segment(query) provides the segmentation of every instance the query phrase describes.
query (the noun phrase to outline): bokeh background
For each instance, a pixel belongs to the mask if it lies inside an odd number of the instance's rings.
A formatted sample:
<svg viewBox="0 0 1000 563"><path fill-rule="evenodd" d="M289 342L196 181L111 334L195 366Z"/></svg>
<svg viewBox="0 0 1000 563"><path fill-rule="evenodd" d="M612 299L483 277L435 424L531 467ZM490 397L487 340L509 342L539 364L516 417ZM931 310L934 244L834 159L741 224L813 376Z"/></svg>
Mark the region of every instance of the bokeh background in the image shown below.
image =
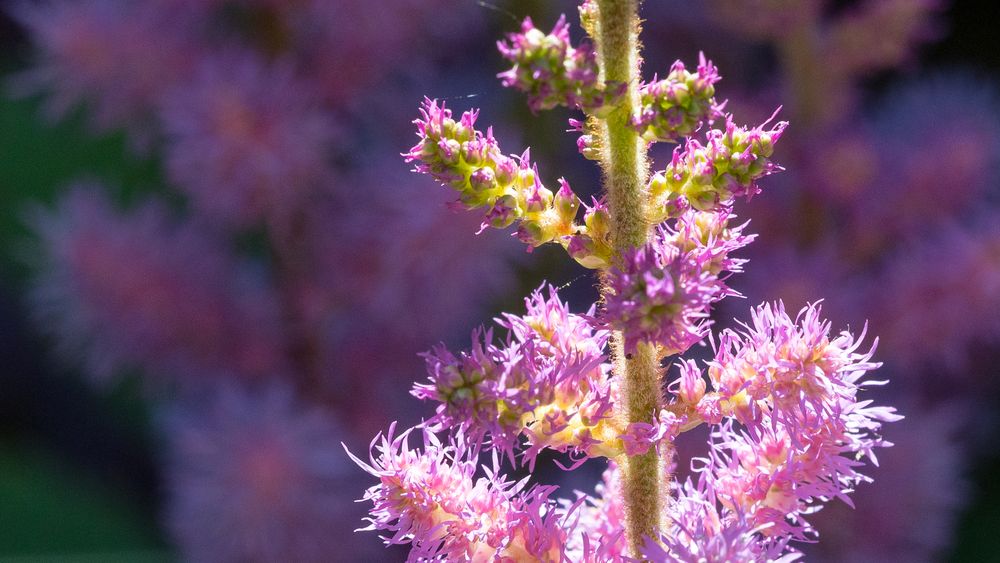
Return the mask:
<svg viewBox="0 0 1000 563"><path fill-rule="evenodd" d="M543 29L576 9L572 1L380 0L27 0L0 6L0 561L390 561L403 554L382 549L373 534L358 534L366 476L347 461L340 442L359 453L392 419L411 424L431 408L407 396L410 384L424 377L420 353L440 341L459 347L475 325L506 309L518 311L522 297L547 278L581 311L595 298L593 279L556 248L527 253L503 232L476 234L477 218L447 208L450 193L409 172L399 155L413 143L411 123L422 95L443 98L457 110L478 106L507 151L530 145L547 183L562 175L583 195L597 191L595 166L579 157L563 110L532 116L520 95L502 90L495 76L504 66L492 43L530 14ZM761 300L784 299L791 310L820 297L834 323L877 334L888 385L871 393L908 416L886 432L897 445L883 453L875 484L858 488L855 510L835 502L815 517L823 541L806 552L815 561L1000 561L1000 408L1000 42L992 3L937 0L646 0L646 75L665 74L674 58L692 61L703 50L723 71L718 93L741 123L760 123L778 106L792 124L776 153L786 171L765 181L763 194L739 209L760 236L748 252L751 262L733 285L749 298L727 303L717 314L720 327ZM567 486L589 490L599 467L578 472Z"/></svg>

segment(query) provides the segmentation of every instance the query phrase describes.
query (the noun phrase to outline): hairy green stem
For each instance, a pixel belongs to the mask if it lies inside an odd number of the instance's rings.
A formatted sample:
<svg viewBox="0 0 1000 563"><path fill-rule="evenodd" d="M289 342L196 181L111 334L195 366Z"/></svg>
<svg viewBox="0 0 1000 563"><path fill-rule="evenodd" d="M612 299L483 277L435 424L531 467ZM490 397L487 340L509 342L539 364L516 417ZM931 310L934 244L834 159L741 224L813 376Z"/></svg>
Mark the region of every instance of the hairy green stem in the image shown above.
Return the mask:
<svg viewBox="0 0 1000 563"><path fill-rule="evenodd" d="M595 32L603 77L606 82L625 83L628 89L624 100L602 123L602 166L604 173L604 186L612 222L613 249L617 261L627 249L644 246L651 230L645 214L645 191L649 175L646 144L629 123L637 105L640 62L638 0L597 0L598 13ZM661 461L654 448L647 453L622 460L622 492L626 514L626 534L633 556L639 557L642 543L659 532L665 482ZM626 423L639 422L651 423L663 403L658 356L654 348L642 345L630 357L624 354L622 335L616 332L612 345L615 358L615 374L621 387L622 399L618 414Z"/></svg>

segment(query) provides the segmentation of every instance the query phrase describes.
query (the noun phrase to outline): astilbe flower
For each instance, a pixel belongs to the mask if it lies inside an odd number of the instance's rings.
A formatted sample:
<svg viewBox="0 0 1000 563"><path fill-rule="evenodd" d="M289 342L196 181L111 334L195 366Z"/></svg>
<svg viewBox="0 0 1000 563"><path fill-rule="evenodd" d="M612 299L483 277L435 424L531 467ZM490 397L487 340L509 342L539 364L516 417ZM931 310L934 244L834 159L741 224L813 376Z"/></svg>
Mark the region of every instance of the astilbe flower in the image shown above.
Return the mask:
<svg viewBox="0 0 1000 563"><path fill-rule="evenodd" d="M711 304L721 298L722 288L716 279L671 245L654 243L623 257L625 264L621 269L615 268L611 273L612 294L607 297L606 313L610 323L626 335L625 348L627 353L634 351L640 342L658 343L674 353L683 352L706 336L706 322Z"/></svg>
<svg viewBox="0 0 1000 563"><path fill-rule="evenodd" d="M247 226L265 219L288 221L287 216L309 203L309 195L331 179L329 156L334 133L331 115L320 107L311 87L295 76L289 61L264 62L250 52L231 52L202 60L191 81L178 86L163 102L160 114L166 138L166 161L170 179L185 191L206 215L240 226Z"/></svg>
<svg viewBox="0 0 1000 563"><path fill-rule="evenodd" d="M728 563L788 563L800 558L801 554L789 547L787 538L779 537L762 540L760 533L767 531L767 526L753 526L739 509L720 500L709 479L702 472L696 481L688 480L676 487L677 498L672 500L667 515L670 522L669 532L662 535L659 544L650 544L643 554L654 561L677 563L698 563L708 561L724 561Z"/></svg>
<svg viewBox="0 0 1000 563"><path fill-rule="evenodd" d="M729 295L739 295L724 283L723 272L740 272L743 261L729 257L729 253L748 244L754 237L742 234L742 227L728 228L729 212L712 213L689 211L677 220L674 228L660 227L652 243L623 257L623 266L611 268L608 276L610 292L606 297L605 316L610 324L624 333L626 353L633 351L639 342L659 343L669 354L682 353L706 336L706 321L712 304Z"/></svg>
<svg viewBox="0 0 1000 563"><path fill-rule="evenodd" d="M879 383L862 380L864 374L880 365L869 361L874 348L864 353L856 351L862 343L846 331L831 340L829 323L821 320L819 307L805 307L793 322L781 305L764 304L752 311L752 323L742 335L730 330L723 334L717 354L707 370L715 391L701 398L696 409L709 423L730 415L746 427L742 431L726 421L712 433L717 445L713 465L715 489L730 502L739 505L754 525L772 524L765 534L785 533L796 539L805 539L808 527L800 518L816 500L837 497L850 503L846 495L857 483L869 480L855 470L860 463L843 455L867 456L875 462L873 448L886 445L876 434L882 423L901 419L892 408L870 406L871 401L857 400L858 387Z"/></svg>
<svg viewBox="0 0 1000 563"><path fill-rule="evenodd" d="M647 141L675 142L696 132L704 123L708 123L721 116L721 107L714 99L714 84L720 80L718 70L702 53L695 73L688 71L680 60L675 62L665 80L654 80L640 88L641 106L632 123Z"/></svg>
<svg viewBox="0 0 1000 563"><path fill-rule="evenodd" d="M708 132L706 144L690 138L684 147L676 148L671 162L662 173L654 174L648 188L657 222L689 207L705 211L713 211L732 203L735 198L743 197L749 199L760 191L755 181L780 169L771 160L774 144L781 136L788 122L779 122L770 129L765 129L767 122L753 129L738 127L728 115L725 130L714 129Z"/></svg>
<svg viewBox="0 0 1000 563"><path fill-rule="evenodd" d="M140 367L168 377L193 380L212 374L231 372L238 376L257 377L280 372L286 368L276 332L280 322L276 304L257 282L235 264L216 240L194 226L174 223L162 206L148 202L124 215L114 209L98 185L75 187L53 212L36 212L33 222L47 259L31 299L40 324L57 336L67 358L84 356L88 372L103 380L127 368Z"/></svg>
<svg viewBox="0 0 1000 563"><path fill-rule="evenodd" d="M340 553L345 545L357 546L350 538L350 520L357 517L339 501L354 480L338 445L345 433L326 411L297 402L292 389L274 380L257 389L244 389L232 384L222 384L196 403L173 408L166 418L169 442L167 482L171 494L167 510L167 523L186 560L222 562L292 560L306 562L330 561L331 554Z"/></svg>
<svg viewBox="0 0 1000 563"><path fill-rule="evenodd" d="M567 553L572 560L599 561L621 561L628 556L628 547L624 533L625 509L621 499L620 472L616 463L612 461L602 475L602 480L596 487L595 495L582 497L586 500L571 514L576 524L575 533L570 536L567 546Z"/></svg>
<svg viewBox="0 0 1000 563"><path fill-rule="evenodd" d="M526 481L512 482L499 474L496 458L484 477L475 480L478 450L469 448L461 432L445 445L433 432L423 432L424 451L409 449L409 430L395 437L393 424L386 435L375 437L369 464L350 454L355 462L381 482L366 491L365 499L373 502L369 529L390 532L384 539L387 544L412 544L408 561L441 560L491 561L499 560L560 562L567 532L561 525L563 511L548 498L554 487L526 487Z"/></svg>
<svg viewBox="0 0 1000 563"><path fill-rule="evenodd" d="M610 265L611 256L610 237L610 217L606 203L602 200L593 199L591 205L584 204L585 211L583 228L577 227L576 232L563 240L566 244L567 253L582 266L592 269L602 269Z"/></svg>
<svg viewBox="0 0 1000 563"><path fill-rule="evenodd" d="M598 80L598 67L595 54L591 46L585 43L575 48L570 43L568 23L563 15L548 35L536 28L530 18L523 20L521 32L508 34L508 41L498 41L499 52L515 67L498 75L505 87L511 87L528 94L528 104L533 111L546 110L562 105L585 110L589 112L600 112L602 108L614 106L624 93L623 85L601 84Z"/></svg>
<svg viewBox="0 0 1000 563"><path fill-rule="evenodd" d="M493 345L492 331L475 330L471 350L455 355L441 345L425 356L431 382L415 385L413 393L417 398L439 402L435 415L427 422L433 429L460 427L477 442L488 436L493 447L512 456L523 434L531 447L523 454L531 466L541 448L570 451L580 458L603 455L621 448L618 433L611 420L609 372L603 351L609 334L603 330L595 330L586 318L594 313L593 309L584 316L572 314L551 287L546 298L544 286L526 300L528 312L522 316L507 314L496 322L509 332L505 345Z"/></svg>
<svg viewBox="0 0 1000 563"><path fill-rule="evenodd" d="M504 227L522 218L518 236L533 246L556 239L581 263L602 270L604 309L574 316L553 289L539 289L528 299L526 315L504 314L497 322L508 334L497 343L491 330L476 330L471 350L455 354L440 345L425 356L431 381L414 386L413 396L438 403L435 414L417 427L424 433L424 452L409 449L409 430L394 438L395 424L372 444L371 463L353 460L381 481L364 495L373 505L369 529L389 531L386 543L411 544L410 559L625 561L643 557L656 561L793 561L800 556L789 543L811 541L816 534L804 517L870 479L859 472L864 457L876 462L873 448L892 445L878 436L882 423L900 419L893 410L857 398L865 373L879 366L848 331L831 338L829 325L811 305L792 321L779 304L755 308L744 331L724 331L708 370L712 391L695 361L680 361L680 376L661 397L662 361L709 337L709 307L724 297L738 294L725 283L745 262L731 255L754 238L731 224L734 199L758 194L757 180L779 169L770 159L786 123L741 129L727 116L725 129L706 131L703 142L689 137L666 170L647 183L625 145L648 149L634 128L653 125L652 141L693 134L719 110L712 97L717 73L703 58L697 77L675 66L674 82L690 80L699 100L683 120L661 105L664 114L643 124L633 115L595 112L573 127L584 134L580 152L601 158L610 187L585 213L584 226L573 224L579 202L564 182L558 195L543 189L527 157L503 157L492 134L475 130L476 110L457 119L437 101L425 100L416 124L420 141L405 157L417 170L456 190L464 207L489 209L484 226ZM542 447L569 453L573 462L600 456L611 460L596 499L578 493L576 502L549 502L553 488L509 483L498 474L501 460L515 462L520 448L530 471ZM529 91L533 110L566 103L546 81L554 79L569 47L563 19L549 38L526 22L523 33L500 45L505 56L537 55L544 70L528 74L504 73L505 83ZM698 481L670 482L674 438L702 423L710 425L709 454L694 466ZM602 40L624 41L637 2L622 8L586 1L581 8L582 25L596 38L604 16L618 26ZM619 66L640 58L631 44L610 58ZM492 449L492 465L475 469L481 446ZM612 333L618 356L610 366L603 352ZM612 151L590 143L601 130ZM638 79L625 84L634 102ZM435 433L451 431L447 446ZM684 105L676 91L668 103ZM611 175L634 187L623 189ZM559 218L546 224L545 213Z"/></svg>

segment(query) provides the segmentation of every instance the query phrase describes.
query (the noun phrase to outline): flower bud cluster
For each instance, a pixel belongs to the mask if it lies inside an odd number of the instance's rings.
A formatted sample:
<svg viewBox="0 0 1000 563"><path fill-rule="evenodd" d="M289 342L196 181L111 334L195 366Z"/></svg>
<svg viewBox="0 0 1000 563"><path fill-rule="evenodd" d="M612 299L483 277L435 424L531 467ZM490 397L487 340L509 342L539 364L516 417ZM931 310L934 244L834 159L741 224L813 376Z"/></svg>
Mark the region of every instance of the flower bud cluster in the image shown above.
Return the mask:
<svg viewBox="0 0 1000 563"><path fill-rule="evenodd" d="M468 209L485 208L482 227L505 228L519 221L516 236L532 248L550 242L558 242L567 248L572 245L571 255L584 266L594 268L607 266L611 253L608 241L609 225L606 208L596 204L587 210L583 226L575 222L581 202L564 179L560 179L560 189L554 193L541 183L536 166L531 166L528 150L520 157L502 155L490 128L485 134L475 128L478 111L465 111L459 120L453 119L451 110L434 100L426 99L421 108L422 119L415 120L421 141L405 155L407 162L418 162L415 171L430 175L440 183L458 191L460 204Z"/></svg>
<svg viewBox="0 0 1000 563"><path fill-rule="evenodd" d="M561 561L569 527L564 521L564 511L548 498L555 487L535 487L525 490L525 481L514 483L499 475L496 458L487 476L474 480L479 452L467 447L463 435L458 435L446 446L432 433L424 432L424 451L410 449L408 442L410 430L394 438L394 425L386 435L375 438L369 464L348 453L358 466L379 479L379 484L367 489L364 499L373 502L368 529L392 532L386 543L412 545L409 561L445 560L452 561Z"/></svg>
<svg viewBox="0 0 1000 563"><path fill-rule="evenodd" d="M593 309L583 316L570 313L553 289L549 288L547 297L540 288L526 300L528 312L523 316L506 314L496 322L509 332L504 345L493 345L491 331L475 333L472 350L455 355L442 346L425 355L430 382L414 385L413 396L439 402L435 416L428 421L430 427L438 429L461 427L473 438L489 437L492 447L512 455L524 435L530 445L524 456L531 464L542 448L571 452L578 457L611 456L620 453L622 445L611 411L610 367L605 362L604 349L609 333L592 327Z"/></svg>
<svg viewBox="0 0 1000 563"><path fill-rule="evenodd" d="M715 89L714 84L720 80L717 68L701 53L697 70L693 73L687 70L682 62L678 60L672 66L666 79L645 84L640 87L641 105L638 115L633 117L632 124L647 142L675 142L694 133L705 123L721 117L721 107L714 99Z"/></svg>
<svg viewBox="0 0 1000 563"><path fill-rule="evenodd" d="M660 345L666 354L681 354L706 335L706 321L712 304L727 296L737 294L724 283L726 273L741 271L743 260L733 259L728 254L748 244L754 237L742 234L742 227L728 228L729 212L724 210L717 213L689 211L677 219L673 228L663 226L659 228L652 243L624 255L622 265L609 270L608 283L612 291L606 297L606 320L614 327L623 331L626 353L633 352L639 342Z"/></svg>
<svg viewBox="0 0 1000 563"><path fill-rule="evenodd" d="M676 215L690 207L704 211L713 211L731 203L735 197L751 197L760 192L755 181L780 169L771 159L775 145L788 123L779 121L772 129L765 129L767 123L752 129L736 126L728 116L725 130L714 129L708 132L705 144L690 138L683 149L679 146L675 149L672 160L663 172L655 174L651 179L647 189L650 200L650 220L657 222Z"/></svg>
<svg viewBox="0 0 1000 563"><path fill-rule="evenodd" d="M498 41L498 47L502 55L515 66L498 75L505 87L511 87L528 94L529 107L534 111L547 110L559 106L566 106L598 114L615 106L626 92L626 85L619 83L600 84L599 71L595 52L588 43L574 48L570 41L568 23L563 15L550 33L546 34L534 26L530 17L524 20L520 33L508 34L508 41Z"/></svg>

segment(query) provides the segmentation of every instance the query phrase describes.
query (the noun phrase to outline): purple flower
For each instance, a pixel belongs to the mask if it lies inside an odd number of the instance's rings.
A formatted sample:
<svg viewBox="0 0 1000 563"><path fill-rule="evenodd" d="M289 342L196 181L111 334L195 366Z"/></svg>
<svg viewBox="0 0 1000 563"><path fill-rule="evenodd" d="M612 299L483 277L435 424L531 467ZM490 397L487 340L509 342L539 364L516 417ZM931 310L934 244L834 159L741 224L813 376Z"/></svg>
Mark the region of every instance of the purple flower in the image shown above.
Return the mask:
<svg viewBox="0 0 1000 563"><path fill-rule="evenodd" d="M658 415L652 423L634 422L628 424L624 432L620 435L626 455L631 456L641 455L645 453L652 447L658 447L662 444L671 444L680 433L682 427L687 421L686 417L679 417L672 412L664 409Z"/></svg>
<svg viewBox="0 0 1000 563"><path fill-rule="evenodd" d="M188 32L190 20L180 12L163 9L158 2L123 2L115 0L95 0L79 1L56 0L39 3L19 3L13 13L29 31L41 54L36 66L17 77L15 85L20 92L33 94L42 91L49 95L45 111L54 119L63 117L78 104L87 103L93 125L102 131L114 128L127 127L136 143L147 144L150 139L150 117L155 106L167 90L190 73L192 62L197 59L198 47Z"/></svg>
<svg viewBox="0 0 1000 563"><path fill-rule="evenodd" d="M653 205L665 218L689 206L704 211L715 211L730 204L734 198L743 197L749 199L760 191L756 181L782 168L770 160L775 144L787 126L787 122L777 122L772 129L765 129L771 120L753 129L737 127L728 115L725 130L714 129L707 132L704 144L693 138L688 140L685 146L676 147L672 160L663 173L653 175L648 189Z"/></svg>
<svg viewBox="0 0 1000 563"><path fill-rule="evenodd" d="M542 287L526 300L528 312L522 316L507 314L496 322L510 332L504 345L493 345L491 331L474 333L472 349L456 356L442 346L425 355L430 376L429 384L417 384L412 393L420 399L439 401L435 416L428 421L436 429L461 427L477 442L488 436L493 447L512 456L522 434L527 436L529 447L524 456L530 465L543 447L587 457L619 451L618 431L611 418L611 385L603 351L608 337L607 331L594 329L591 323L593 309L583 316L570 313L553 288L548 288L547 298Z"/></svg>
<svg viewBox="0 0 1000 563"><path fill-rule="evenodd" d="M652 561L678 563L726 562L731 563L789 563L800 558L801 554L789 547L787 539L766 537L768 527L755 527L739 509L719 498L705 474L701 474L696 484L689 480L676 486L677 498L672 500L667 512L670 523L668 531L660 536L659 543L647 542L644 555Z"/></svg>
<svg viewBox="0 0 1000 563"><path fill-rule="evenodd" d="M494 444L507 451L512 451L524 426L523 419L534 407L526 371L519 368L522 357L513 349L498 348L492 344L493 331L473 331L473 344L471 349L456 356L441 345L424 355L430 380L430 384L415 384L412 394L419 399L439 401L435 416L429 422L436 428L459 426L467 427L472 437L478 440L489 433Z"/></svg>
<svg viewBox="0 0 1000 563"><path fill-rule="evenodd" d="M872 352L857 352L861 341L845 331L831 340L829 323L821 321L819 307L806 307L793 322L779 305L763 305L752 311L752 323L741 333L728 331L722 335L715 359L708 372L716 391L701 400L715 405L722 416L732 416L746 427L740 431L730 419L712 433L710 472L714 489L727 502L738 506L754 526L768 525L765 535L783 535L795 540L804 540L813 532L803 517L819 502L835 497L850 503L846 495L858 483L871 480L858 471L863 456L877 463L873 448L892 445L877 435L883 423L901 419L892 408L870 406L872 401L857 398L859 387L878 383L860 379L879 364L869 362Z"/></svg>
<svg viewBox="0 0 1000 563"><path fill-rule="evenodd" d="M424 432L423 451L409 448L410 429L395 437L393 424L387 435L380 435L372 444L370 464L350 456L363 469L381 482L367 490L364 499L373 503L369 530L386 530L392 534L383 538L386 544L412 545L408 561L439 559L481 561L509 559L554 562L561 561L568 530L564 528L563 512L549 497L555 487L533 487L526 490L526 480L514 483L498 473L497 460L485 468L486 476L475 478L478 449L468 447L461 432L444 445L432 432Z"/></svg>
<svg viewBox="0 0 1000 563"><path fill-rule="evenodd" d="M682 353L706 336L706 324L710 306L726 296L736 294L723 283L718 274L724 266L739 268L740 261L728 259L728 251L746 245L751 238L742 235L739 228L731 230L724 229L726 215L719 216L688 214L678 221L678 231L660 226L654 241L642 248L625 254L622 267L613 267L607 276L612 292L606 298L604 318L614 327L624 332L626 353L631 353L639 342L661 345L667 354Z"/></svg>
<svg viewBox="0 0 1000 563"><path fill-rule="evenodd" d="M601 482L596 485L596 496L585 495L585 504L579 505L571 515L577 519L576 533L570 536L567 552L571 559L591 562L619 562L629 555L624 531L626 518L621 492L621 481L620 470L615 462L609 460L607 469L603 473Z"/></svg>
<svg viewBox="0 0 1000 563"><path fill-rule="evenodd" d="M870 360L874 352L874 343L870 350L859 352L864 334L858 339L845 330L831 339L829 322L821 319L820 306L807 306L793 319L788 316L782 304L763 304L751 310L752 322L742 331L727 330L721 335L717 353L707 372L714 387L740 422L758 429L772 423L782 423L794 433L815 431L829 423L828 417L847 416L858 405L856 397L858 387L866 383L861 381L865 374L881 365ZM890 410L878 411L888 419L895 419Z"/></svg>
<svg viewBox="0 0 1000 563"><path fill-rule="evenodd" d="M681 61L676 61L671 68L667 78L661 81L656 79L640 87L641 106L632 120L633 125L648 142L675 142L696 132L705 123L709 123L722 116L721 107L714 99L714 84L720 80L717 68L701 52L696 73L688 72Z"/></svg>
<svg viewBox="0 0 1000 563"><path fill-rule="evenodd" d="M458 191L460 204L469 209L486 208L483 227L503 228L519 220L516 236L532 248L554 240L568 245L570 235L587 232L586 227L575 224L575 217L581 203L564 179L560 179L560 190L555 194L541 183L537 169L531 164L528 150L519 157L502 155L490 129L484 134L475 128L478 110L465 111L459 121L452 119L452 112L435 100L425 99L421 109L422 118L415 121L420 142L404 155L407 162L417 161L414 171L430 175L437 181Z"/></svg>
<svg viewBox="0 0 1000 563"><path fill-rule="evenodd" d="M720 275L724 273L741 273L746 260L732 257L731 253L744 247L752 242L757 236L744 234L743 230L749 222L734 227L730 226L730 221L736 218L727 207L715 213L690 210L679 216L667 233L669 242L690 259L701 265L702 269L713 275Z"/></svg>

